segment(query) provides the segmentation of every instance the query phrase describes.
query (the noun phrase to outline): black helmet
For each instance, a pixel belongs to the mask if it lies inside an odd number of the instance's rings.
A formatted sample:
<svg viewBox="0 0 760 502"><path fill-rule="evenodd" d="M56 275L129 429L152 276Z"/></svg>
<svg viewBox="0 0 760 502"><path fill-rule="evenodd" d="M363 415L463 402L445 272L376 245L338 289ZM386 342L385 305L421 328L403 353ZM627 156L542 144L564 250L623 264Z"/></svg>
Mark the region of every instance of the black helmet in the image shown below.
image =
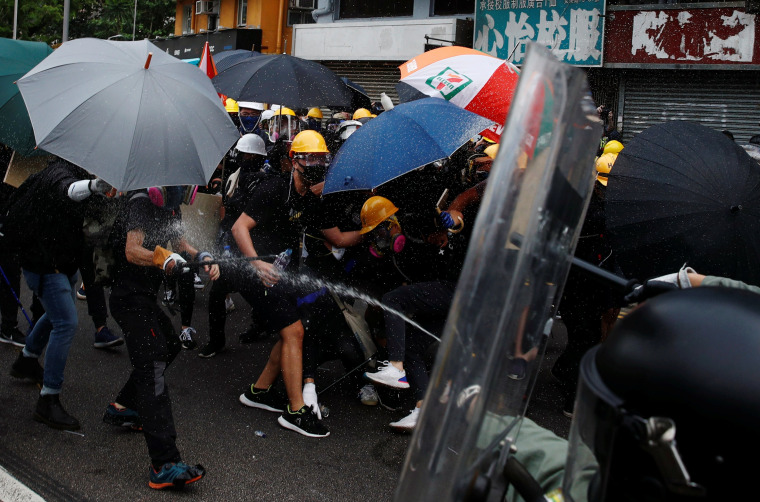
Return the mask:
<svg viewBox="0 0 760 502"><path fill-rule="evenodd" d="M648 301L619 322L607 341L586 354L582 362L563 490L567 501L645 501L728 500L755 499L754 475L760 462L753 456L760 450L760 295L736 289L701 287L667 294Z"/></svg>

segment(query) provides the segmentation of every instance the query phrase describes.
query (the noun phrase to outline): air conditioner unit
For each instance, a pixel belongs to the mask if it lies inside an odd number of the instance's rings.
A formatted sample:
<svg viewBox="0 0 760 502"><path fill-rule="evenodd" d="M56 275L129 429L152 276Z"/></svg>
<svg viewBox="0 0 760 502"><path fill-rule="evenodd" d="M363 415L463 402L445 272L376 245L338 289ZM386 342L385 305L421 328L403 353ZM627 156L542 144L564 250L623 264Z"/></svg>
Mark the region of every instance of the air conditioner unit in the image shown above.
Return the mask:
<svg viewBox="0 0 760 502"><path fill-rule="evenodd" d="M219 2L213 1L201 0L197 0L196 3L195 15L206 14L219 14Z"/></svg>
<svg viewBox="0 0 760 502"><path fill-rule="evenodd" d="M290 8L297 9L315 9L317 0L290 0Z"/></svg>

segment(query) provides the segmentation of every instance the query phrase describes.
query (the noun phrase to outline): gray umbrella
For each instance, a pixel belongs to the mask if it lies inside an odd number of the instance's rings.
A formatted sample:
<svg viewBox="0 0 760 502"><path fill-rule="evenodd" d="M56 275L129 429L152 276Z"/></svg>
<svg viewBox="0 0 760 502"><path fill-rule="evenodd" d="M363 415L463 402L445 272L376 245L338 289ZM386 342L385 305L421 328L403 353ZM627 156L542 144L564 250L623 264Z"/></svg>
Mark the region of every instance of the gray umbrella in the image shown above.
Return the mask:
<svg viewBox="0 0 760 502"><path fill-rule="evenodd" d="M120 42L95 39L80 39L65 43L17 82L29 113L38 147L78 165L123 191L154 186L196 184L205 185L221 159L240 137L208 77L196 67L166 54L148 41Z"/></svg>

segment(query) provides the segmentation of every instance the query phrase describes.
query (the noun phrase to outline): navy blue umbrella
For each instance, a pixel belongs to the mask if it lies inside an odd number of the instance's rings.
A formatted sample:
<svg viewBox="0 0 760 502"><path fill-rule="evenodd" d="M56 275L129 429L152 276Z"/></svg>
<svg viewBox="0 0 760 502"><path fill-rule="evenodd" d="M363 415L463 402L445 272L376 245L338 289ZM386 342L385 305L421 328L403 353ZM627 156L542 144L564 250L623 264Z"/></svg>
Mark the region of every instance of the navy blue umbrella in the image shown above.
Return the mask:
<svg viewBox="0 0 760 502"><path fill-rule="evenodd" d="M443 99L427 98L401 104L369 121L351 135L337 153L327 173L323 194L352 190L370 190L426 164L448 157L469 140L494 123L490 120L460 108Z"/></svg>
<svg viewBox="0 0 760 502"><path fill-rule="evenodd" d="M261 56L260 52L243 49L236 49L232 50L224 51L213 55L214 62L218 73L241 61L254 57Z"/></svg>

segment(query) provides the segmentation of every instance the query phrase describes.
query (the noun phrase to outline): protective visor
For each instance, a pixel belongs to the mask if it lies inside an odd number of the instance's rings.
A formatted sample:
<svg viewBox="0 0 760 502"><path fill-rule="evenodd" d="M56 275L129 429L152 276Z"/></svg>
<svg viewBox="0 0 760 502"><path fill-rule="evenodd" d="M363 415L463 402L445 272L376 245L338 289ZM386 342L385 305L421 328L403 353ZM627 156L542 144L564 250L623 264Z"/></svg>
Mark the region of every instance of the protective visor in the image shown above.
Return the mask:
<svg viewBox="0 0 760 502"><path fill-rule="evenodd" d="M642 417L624 408L624 402L604 384L596 366L596 355L601 347L597 346L584 355L581 364L573 421L568 442L568 455L562 489L565 500L577 502L614 500L627 487L615 485L615 480L625 478L619 471L624 471L630 479L637 479L631 470L646 469L642 463L633 461L633 454L643 453L651 457L655 468L646 475L658 477L671 492L683 495L699 495L703 493L702 487L692 482L676 446L676 427L674 421L666 417Z"/></svg>
<svg viewBox="0 0 760 502"><path fill-rule="evenodd" d="M331 158L329 154L308 154L298 154L294 155L294 159L301 169L300 173L302 178L307 181L314 184L324 181Z"/></svg>

